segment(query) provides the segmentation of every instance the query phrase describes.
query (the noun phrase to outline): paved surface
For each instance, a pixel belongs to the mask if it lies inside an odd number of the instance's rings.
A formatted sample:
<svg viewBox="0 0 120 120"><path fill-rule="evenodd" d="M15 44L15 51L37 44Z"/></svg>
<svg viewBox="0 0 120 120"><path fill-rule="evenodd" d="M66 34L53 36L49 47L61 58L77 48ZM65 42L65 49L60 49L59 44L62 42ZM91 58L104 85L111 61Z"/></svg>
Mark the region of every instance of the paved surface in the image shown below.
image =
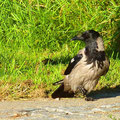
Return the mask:
<svg viewBox="0 0 120 120"><path fill-rule="evenodd" d="M10 101L0 102L0 119L7 120L13 120L11 119L20 120L99 120L113 120L110 118L115 118L119 120L120 118L120 97L115 97L117 98L98 99L100 100L89 102L82 100L84 99L73 98L57 100L47 99L41 99L33 101Z"/></svg>
<svg viewBox="0 0 120 120"><path fill-rule="evenodd" d="M95 101L85 101L84 99L76 98L66 98L59 100L54 100L49 98L39 99L28 101L4 101L0 102L0 119L5 120L120 120L120 92L116 92L118 93L112 93L112 95L109 95L106 93L108 96L100 96L96 98L99 98Z"/></svg>

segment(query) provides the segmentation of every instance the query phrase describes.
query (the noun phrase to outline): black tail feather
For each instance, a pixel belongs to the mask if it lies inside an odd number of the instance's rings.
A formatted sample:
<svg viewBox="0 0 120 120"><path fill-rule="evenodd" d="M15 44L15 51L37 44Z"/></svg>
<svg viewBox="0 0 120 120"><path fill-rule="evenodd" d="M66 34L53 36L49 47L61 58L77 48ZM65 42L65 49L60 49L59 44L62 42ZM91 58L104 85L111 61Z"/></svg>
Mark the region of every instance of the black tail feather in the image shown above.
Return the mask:
<svg viewBox="0 0 120 120"><path fill-rule="evenodd" d="M54 98L60 98L73 97L74 95L74 93L65 92L64 89L64 84L61 84L63 85L59 85L61 86L57 88L52 94L52 98L56 99Z"/></svg>
<svg viewBox="0 0 120 120"><path fill-rule="evenodd" d="M52 84L55 85L63 84L63 83L63 79L54 83Z"/></svg>

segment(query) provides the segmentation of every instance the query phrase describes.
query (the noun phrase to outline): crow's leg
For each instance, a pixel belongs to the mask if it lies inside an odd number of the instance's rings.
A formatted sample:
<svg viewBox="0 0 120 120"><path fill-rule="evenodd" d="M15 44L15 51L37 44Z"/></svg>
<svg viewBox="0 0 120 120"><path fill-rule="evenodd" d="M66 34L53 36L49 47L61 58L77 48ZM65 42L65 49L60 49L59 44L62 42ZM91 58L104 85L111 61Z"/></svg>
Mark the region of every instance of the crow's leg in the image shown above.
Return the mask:
<svg viewBox="0 0 120 120"><path fill-rule="evenodd" d="M85 89L83 88L85 87L80 86L78 87L76 92L79 93L83 94L81 95L86 95L87 94L87 90Z"/></svg>
<svg viewBox="0 0 120 120"><path fill-rule="evenodd" d="M85 96L85 100L88 101L93 101L95 100L91 97L87 97L87 91L84 87L80 86L79 86L76 91L75 93L77 96L80 92L83 96L84 98Z"/></svg>
<svg viewBox="0 0 120 120"><path fill-rule="evenodd" d="M85 97L87 93L87 92L86 88L85 90L83 86L79 86L79 88L78 86L75 92L75 97L77 97L81 96Z"/></svg>

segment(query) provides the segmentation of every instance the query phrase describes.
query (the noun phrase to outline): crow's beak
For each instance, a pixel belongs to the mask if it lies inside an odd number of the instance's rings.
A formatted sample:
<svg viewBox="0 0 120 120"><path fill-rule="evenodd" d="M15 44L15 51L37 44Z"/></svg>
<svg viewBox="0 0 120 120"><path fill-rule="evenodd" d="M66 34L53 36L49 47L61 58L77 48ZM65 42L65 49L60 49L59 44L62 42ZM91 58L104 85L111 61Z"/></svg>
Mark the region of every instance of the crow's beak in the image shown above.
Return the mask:
<svg viewBox="0 0 120 120"><path fill-rule="evenodd" d="M78 36L73 37L71 40L84 40L84 38L83 37L78 35Z"/></svg>

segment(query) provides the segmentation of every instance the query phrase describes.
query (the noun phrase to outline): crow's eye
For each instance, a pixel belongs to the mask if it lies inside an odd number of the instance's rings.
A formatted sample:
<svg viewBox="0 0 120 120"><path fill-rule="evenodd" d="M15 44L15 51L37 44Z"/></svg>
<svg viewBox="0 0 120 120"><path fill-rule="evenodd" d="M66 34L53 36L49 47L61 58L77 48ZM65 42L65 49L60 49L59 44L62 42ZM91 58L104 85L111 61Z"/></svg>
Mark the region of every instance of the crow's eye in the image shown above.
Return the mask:
<svg viewBox="0 0 120 120"><path fill-rule="evenodd" d="M86 39L90 38L90 37L88 33L83 33L82 38L83 36L85 40Z"/></svg>

